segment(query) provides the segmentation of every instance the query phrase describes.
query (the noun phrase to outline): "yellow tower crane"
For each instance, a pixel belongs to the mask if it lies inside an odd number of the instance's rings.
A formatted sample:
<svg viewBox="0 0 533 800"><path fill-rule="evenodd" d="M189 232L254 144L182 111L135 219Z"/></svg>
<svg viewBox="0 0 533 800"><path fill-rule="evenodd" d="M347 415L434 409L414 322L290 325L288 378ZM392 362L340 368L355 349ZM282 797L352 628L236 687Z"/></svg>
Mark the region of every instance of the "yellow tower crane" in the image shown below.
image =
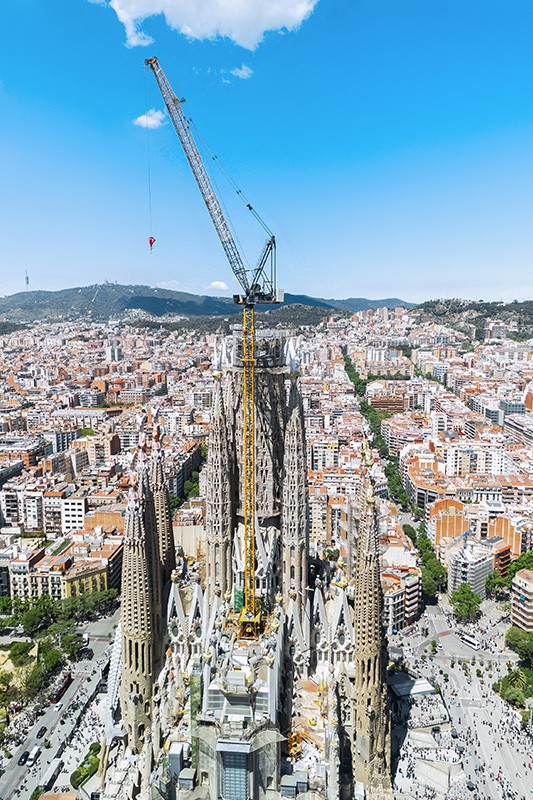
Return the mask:
<svg viewBox="0 0 533 800"><path fill-rule="evenodd" d="M274 235L269 231L251 205L246 206L267 231L269 236L255 268L247 269L230 229L192 134L189 122L157 59L152 57L144 62L153 71L169 114L231 268L242 290L242 295L234 295L234 301L243 307L243 472L242 495L244 534L244 591L243 606L240 617L241 636L250 637L257 636L261 626L261 612L255 594L255 520L256 516L255 487L256 474L255 461L255 304L279 304L283 299L283 293L276 288L276 244Z"/></svg>

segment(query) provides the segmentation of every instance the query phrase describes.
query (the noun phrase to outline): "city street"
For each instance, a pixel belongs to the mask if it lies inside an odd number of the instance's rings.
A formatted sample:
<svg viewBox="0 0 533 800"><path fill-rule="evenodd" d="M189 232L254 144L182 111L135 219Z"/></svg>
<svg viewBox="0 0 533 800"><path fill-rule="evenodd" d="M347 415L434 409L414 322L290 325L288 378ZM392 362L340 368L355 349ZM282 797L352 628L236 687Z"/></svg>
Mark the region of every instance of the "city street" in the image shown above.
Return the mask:
<svg viewBox="0 0 533 800"><path fill-rule="evenodd" d="M501 622L502 613L493 601L485 601L480 624L468 627L481 644L479 652L474 650L461 641L446 597L437 606L429 607L418 624L416 632L404 637L399 634L394 637L394 643L403 647L406 660L413 671L439 685L451 718L450 728L454 728L458 735L453 744L465 747L462 765L467 777L477 788L467 795L481 800L521 800L533 796L533 748L531 738L522 730L519 714L508 706L492 689L492 683L507 671L507 661L516 662L516 654L504 650L504 638L508 623ZM431 656L431 640L438 642L436 654ZM419 630L428 627L428 636L422 637ZM451 790L447 797L462 797ZM465 662L463 667L459 662L460 658ZM426 659L420 658L425 651Z"/></svg>
<svg viewBox="0 0 533 800"><path fill-rule="evenodd" d="M26 800L40 783L51 763L59 754L69 768L69 775L82 759L85 753L76 753L74 761L69 752L72 740L76 734L77 720L89 698L94 694L101 675L101 669L106 662L110 641L109 635L118 621L120 613L118 609L112 617L106 617L78 628L81 633L87 632L90 638L89 646L94 654L92 659L75 662L70 670L74 679L58 705L50 704L41 716L37 718L24 743L12 751L12 759L3 758L2 764L5 771L0 780L2 800L8 800L15 797ZM34 767L18 764L21 753L26 750L31 751L37 744L41 749L41 753ZM37 739L37 733L42 726L48 729L42 739ZM45 739L51 743L49 748L44 747ZM60 750L65 745L64 753ZM67 784L68 780L62 782Z"/></svg>

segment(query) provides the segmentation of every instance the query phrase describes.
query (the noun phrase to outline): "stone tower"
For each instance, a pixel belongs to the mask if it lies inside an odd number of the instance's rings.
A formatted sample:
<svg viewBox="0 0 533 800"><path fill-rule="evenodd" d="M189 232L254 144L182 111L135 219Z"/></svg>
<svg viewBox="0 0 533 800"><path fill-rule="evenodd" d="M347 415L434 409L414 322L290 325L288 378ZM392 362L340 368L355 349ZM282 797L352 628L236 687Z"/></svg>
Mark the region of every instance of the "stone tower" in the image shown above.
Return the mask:
<svg viewBox="0 0 533 800"><path fill-rule="evenodd" d="M272 523L279 526L283 461L283 439L285 424L285 375L287 371L284 336L276 331L258 330L256 336L256 354L255 377L256 388L255 407L256 473L256 500L257 516L266 525ZM230 424L230 440L235 448L233 454L236 464L234 487L237 514L242 513L241 479L243 427L242 394L242 331L236 328L233 338L230 365L234 406Z"/></svg>
<svg viewBox="0 0 533 800"><path fill-rule="evenodd" d="M305 607L306 600L305 591L308 583L307 566L307 556L309 548L308 517L308 495L305 439L303 413L300 395L295 377L291 382L288 409L288 420L285 428L283 470L281 544L282 576L282 588L284 600L288 604L290 593L296 593L297 604Z"/></svg>
<svg viewBox="0 0 533 800"><path fill-rule="evenodd" d="M206 587L211 603L216 588L223 595L232 589L232 556L233 514L231 500L231 478L227 423L219 375L215 380L210 427L207 463L207 480L208 490L206 500L206 536L207 544Z"/></svg>
<svg viewBox="0 0 533 800"><path fill-rule="evenodd" d="M354 669L355 673L354 702L355 735L352 747L353 778L371 789L382 790L390 788L391 768L390 718L386 680L387 654L383 631L382 616L383 595L381 589L375 503L370 479L364 474L367 491L360 518L355 569L354 614Z"/></svg>
<svg viewBox="0 0 533 800"><path fill-rule="evenodd" d="M237 611L242 593L244 562L244 532L242 502L243 391L242 386L242 330L235 329L232 339L223 345L222 354L215 364L215 381L207 460L206 537L207 547L206 587L210 607L215 593L223 596L228 592L232 593L231 601ZM259 330L256 337L255 459L256 465L256 593L266 609L273 608L280 585L280 557L282 483L286 403L285 376L287 369L284 350L285 337L278 332ZM223 379L218 369L223 361L225 367ZM223 392L222 381L226 384Z"/></svg>
<svg viewBox="0 0 533 800"><path fill-rule="evenodd" d="M140 752L146 731L151 727L151 703L154 668L154 608L151 564L144 519L138 494L131 488L129 495L126 516L122 573L121 633L122 637L122 668L120 688L120 699L123 722L126 730L128 744L134 752Z"/></svg>
<svg viewBox="0 0 533 800"><path fill-rule="evenodd" d="M256 482L256 592L265 609L273 609L277 592L281 590L287 602L291 591L298 597L298 606L304 605L307 582L308 518L306 457L303 412L298 386L295 348L287 348L284 335L276 331L258 330L256 338L255 456ZM236 329L228 347L223 346L222 356L215 361L215 380L207 459L206 533L206 591L211 606L215 592L220 595L232 592L232 603L238 604L238 594L243 581L242 454L243 438L242 385L242 331ZM288 370L291 375L291 387L287 401L286 380ZM219 368L224 360L226 369L223 380Z"/></svg>
<svg viewBox="0 0 533 800"><path fill-rule="evenodd" d="M163 457L159 442L159 431L156 431L153 443L150 468L150 485L153 497L160 566L161 582L163 586L168 582L176 565L175 554L168 489L164 474Z"/></svg>
<svg viewBox="0 0 533 800"><path fill-rule="evenodd" d="M147 461L143 450L140 450L137 468L138 490L145 532L146 552L150 574L151 590L152 624L154 651L153 657L154 663L160 660L162 653L163 623L162 574L154 496L152 489Z"/></svg>

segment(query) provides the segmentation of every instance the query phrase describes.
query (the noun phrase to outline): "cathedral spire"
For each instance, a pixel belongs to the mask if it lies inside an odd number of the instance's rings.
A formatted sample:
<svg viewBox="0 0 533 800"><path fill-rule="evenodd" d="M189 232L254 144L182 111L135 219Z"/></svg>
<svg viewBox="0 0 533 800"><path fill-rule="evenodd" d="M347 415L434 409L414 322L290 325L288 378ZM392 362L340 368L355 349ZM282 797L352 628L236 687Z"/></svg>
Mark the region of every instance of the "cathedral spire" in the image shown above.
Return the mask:
<svg viewBox="0 0 533 800"><path fill-rule="evenodd" d="M172 521L167 483L165 479L164 470L163 454L160 445L160 433L158 425L154 433L150 469L150 484L152 489L157 533L161 578L162 585L167 584L176 565L172 526Z"/></svg>
<svg viewBox="0 0 533 800"><path fill-rule="evenodd" d="M379 556L374 495L369 476L365 471L363 478L366 490L361 511L355 571L354 614L355 645L354 650L355 682L355 713L356 733L353 756L354 777L369 787L386 789L390 786L390 730L386 678L387 652L383 634L382 615L383 598L380 580Z"/></svg>
<svg viewBox="0 0 533 800"><path fill-rule="evenodd" d="M284 447L281 532L282 550L282 587L284 599L287 603L291 593L296 592L298 605L303 608L306 602L305 591L308 582L307 567L307 558L309 546L306 453L302 403L296 379L292 379L291 384L288 409L288 419L285 430Z"/></svg>
<svg viewBox="0 0 533 800"><path fill-rule="evenodd" d="M122 634L122 668L120 694L122 714L128 738L128 744L136 753L140 752L145 734L150 725L154 650L154 632L153 627L154 615L152 579L145 527L139 494L133 487L129 493L125 527L122 578L121 630Z"/></svg>
<svg viewBox="0 0 533 800"><path fill-rule="evenodd" d="M206 531L207 547L206 584L208 596L211 602L215 588L223 595L232 589L232 539L233 523L227 426L220 379L216 378L214 387L207 464Z"/></svg>
<svg viewBox="0 0 533 800"><path fill-rule="evenodd" d="M154 660L158 662L162 644L161 640L162 628L162 588L161 559L159 549L158 535L154 499L148 471L148 466L144 449L140 449L137 467L138 483L138 490L145 531L146 543L146 553L151 577L153 620L152 628L154 637L155 652Z"/></svg>

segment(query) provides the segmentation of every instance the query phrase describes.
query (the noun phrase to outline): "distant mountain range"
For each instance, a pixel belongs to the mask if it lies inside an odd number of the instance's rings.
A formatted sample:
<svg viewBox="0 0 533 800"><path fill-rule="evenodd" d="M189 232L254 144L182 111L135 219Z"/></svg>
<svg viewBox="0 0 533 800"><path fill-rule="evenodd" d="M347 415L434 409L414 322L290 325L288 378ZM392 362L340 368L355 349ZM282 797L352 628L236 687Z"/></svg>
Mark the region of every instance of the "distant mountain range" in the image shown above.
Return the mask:
<svg viewBox="0 0 533 800"><path fill-rule="evenodd" d="M126 312L142 311L157 317L168 315L199 316L226 316L236 311L232 298L207 296L139 285L124 285L107 283L53 291L28 291L0 298L0 321L23 322L87 319L100 320L123 317ZM316 308L322 308L326 311L338 310L350 312L382 307L412 307L415 305L396 298L388 298L381 300L371 300L364 298L350 298L343 300L317 298L286 293L284 306L296 304ZM269 306L261 306L261 310L267 311Z"/></svg>

